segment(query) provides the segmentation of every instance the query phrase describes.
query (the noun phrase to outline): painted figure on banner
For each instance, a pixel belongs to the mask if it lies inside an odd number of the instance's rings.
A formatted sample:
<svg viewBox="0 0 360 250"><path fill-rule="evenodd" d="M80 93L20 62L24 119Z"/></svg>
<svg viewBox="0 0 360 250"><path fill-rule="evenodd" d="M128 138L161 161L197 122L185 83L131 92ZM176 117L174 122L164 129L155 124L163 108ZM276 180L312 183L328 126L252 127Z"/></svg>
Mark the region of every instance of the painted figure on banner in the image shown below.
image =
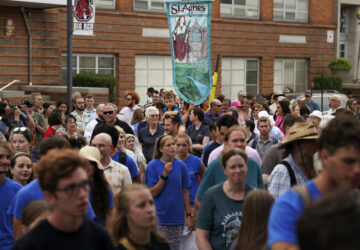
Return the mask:
<svg viewBox="0 0 360 250"><path fill-rule="evenodd" d="M76 7L75 18L79 21L89 21L92 17L93 13L93 9L91 5L92 4L92 0L78 0L76 3Z"/></svg>

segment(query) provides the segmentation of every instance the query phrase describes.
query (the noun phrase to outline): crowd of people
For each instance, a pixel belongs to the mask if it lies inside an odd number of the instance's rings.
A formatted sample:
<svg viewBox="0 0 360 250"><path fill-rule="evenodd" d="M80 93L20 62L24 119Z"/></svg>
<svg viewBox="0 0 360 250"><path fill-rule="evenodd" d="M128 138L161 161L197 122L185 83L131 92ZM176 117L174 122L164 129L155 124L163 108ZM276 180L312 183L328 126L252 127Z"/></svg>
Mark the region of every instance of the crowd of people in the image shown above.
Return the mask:
<svg viewBox="0 0 360 250"><path fill-rule="evenodd" d="M360 183L360 112L358 100L350 98L345 107L341 107L340 95L334 94L330 100L330 109L323 113L308 90L305 94L305 100L290 101L284 95L275 94L251 96L240 90L237 100L231 100L222 95L198 105L184 102L174 92L149 88L146 103L142 106L137 92L127 92L125 96L126 106L119 108L115 103L99 103L94 96L83 96L76 91L72 96L72 109L65 103L43 103L41 92L33 93L22 100L19 105L0 98L0 250L17 249L196 249L290 250L294 249L358 249L360 243L353 230L360 227L360 211L358 202ZM335 229L333 223L348 223ZM315 234L322 239L312 238Z"/></svg>

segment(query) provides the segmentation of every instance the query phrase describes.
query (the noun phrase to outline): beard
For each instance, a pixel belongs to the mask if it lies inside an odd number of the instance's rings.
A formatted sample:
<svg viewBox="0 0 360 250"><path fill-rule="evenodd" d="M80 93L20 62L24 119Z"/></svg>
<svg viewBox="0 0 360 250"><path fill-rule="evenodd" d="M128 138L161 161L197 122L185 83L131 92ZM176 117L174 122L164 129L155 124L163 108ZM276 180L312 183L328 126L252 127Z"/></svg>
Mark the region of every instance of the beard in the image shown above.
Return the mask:
<svg viewBox="0 0 360 250"><path fill-rule="evenodd" d="M83 106L84 107L80 107L76 106L76 110L80 111L84 111L85 107Z"/></svg>

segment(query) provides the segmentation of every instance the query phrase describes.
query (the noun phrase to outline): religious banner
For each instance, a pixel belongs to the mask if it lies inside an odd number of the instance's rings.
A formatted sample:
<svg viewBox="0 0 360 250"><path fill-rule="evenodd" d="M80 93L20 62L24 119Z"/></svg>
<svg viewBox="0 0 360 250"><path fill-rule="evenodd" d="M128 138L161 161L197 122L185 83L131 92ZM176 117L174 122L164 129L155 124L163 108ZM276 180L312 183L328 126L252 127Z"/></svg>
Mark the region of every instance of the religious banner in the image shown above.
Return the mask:
<svg viewBox="0 0 360 250"><path fill-rule="evenodd" d="M211 12L211 1L184 1L176 2L172 1L166 3L169 29L170 35L171 50L173 69L173 80L174 88L179 96L185 101L197 105L201 103L208 97L212 87L211 59L210 42Z"/></svg>
<svg viewBox="0 0 360 250"><path fill-rule="evenodd" d="M74 0L74 21L73 35L93 35L94 24L95 20L95 0Z"/></svg>

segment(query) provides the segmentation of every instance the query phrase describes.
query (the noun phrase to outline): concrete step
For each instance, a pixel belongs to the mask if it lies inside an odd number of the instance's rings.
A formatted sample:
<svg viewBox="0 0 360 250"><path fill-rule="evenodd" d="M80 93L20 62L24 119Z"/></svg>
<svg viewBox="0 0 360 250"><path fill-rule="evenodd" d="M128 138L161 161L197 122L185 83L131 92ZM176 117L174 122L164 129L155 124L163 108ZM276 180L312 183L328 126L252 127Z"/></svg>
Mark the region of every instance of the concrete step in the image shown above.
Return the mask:
<svg viewBox="0 0 360 250"><path fill-rule="evenodd" d="M23 97L25 96L25 92L24 91L10 90L4 90L0 92L0 97L8 98L17 97Z"/></svg>

